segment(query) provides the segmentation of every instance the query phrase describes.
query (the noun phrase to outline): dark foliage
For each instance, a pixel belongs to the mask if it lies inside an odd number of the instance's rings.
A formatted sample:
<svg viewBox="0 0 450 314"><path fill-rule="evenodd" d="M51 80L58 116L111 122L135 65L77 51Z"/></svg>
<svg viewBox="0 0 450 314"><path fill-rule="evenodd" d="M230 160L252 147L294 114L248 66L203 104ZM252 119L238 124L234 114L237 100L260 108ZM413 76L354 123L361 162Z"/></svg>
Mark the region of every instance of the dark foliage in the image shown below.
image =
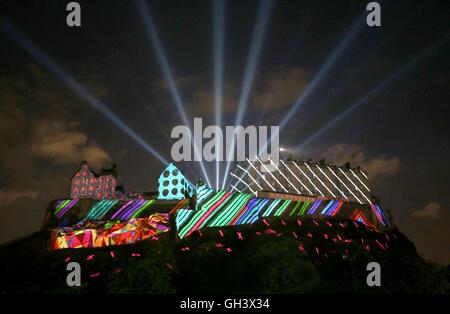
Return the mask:
<svg viewBox="0 0 450 314"><path fill-rule="evenodd" d="M36 233L27 238L15 241L0 248L0 292L5 293L225 293L384 293L449 293L448 267L428 263L418 255L413 244L401 233L396 230L382 234L373 231L353 222L317 221L310 219L284 221L277 219L250 226L206 229L195 233L186 239L173 241L167 233L157 240L146 241L135 245L94 249L74 249L51 252L46 250L47 236L45 232ZM74 288L66 286L66 264L71 261L79 262L82 270L82 286ZM381 287L368 287L366 283L367 272L366 265L373 260L381 265Z"/></svg>

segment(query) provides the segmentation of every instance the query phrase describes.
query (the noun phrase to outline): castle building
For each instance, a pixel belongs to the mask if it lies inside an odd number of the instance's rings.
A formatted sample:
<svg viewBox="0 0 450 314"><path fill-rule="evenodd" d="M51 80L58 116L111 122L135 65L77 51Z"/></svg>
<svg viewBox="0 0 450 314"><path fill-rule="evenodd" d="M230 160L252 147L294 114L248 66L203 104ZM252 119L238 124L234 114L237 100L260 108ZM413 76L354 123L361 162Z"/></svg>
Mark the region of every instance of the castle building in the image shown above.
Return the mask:
<svg viewBox="0 0 450 314"><path fill-rule="evenodd" d="M158 199L175 200L179 200L191 197L195 194L196 190L195 186L186 179L180 170L171 163L164 169L158 179Z"/></svg>
<svg viewBox="0 0 450 314"><path fill-rule="evenodd" d="M275 165L269 161L264 163L258 162L237 164L235 169L232 173L235 183L231 185L233 189L241 191L248 190L260 195L262 191L264 195L277 194L302 195L302 196L326 199L340 199L361 204L369 204L373 203L369 186L367 173L359 168L353 168L348 164L343 166L327 165L323 160L315 163L310 161L289 160L280 160L279 164Z"/></svg>
<svg viewBox="0 0 450 314"><path fill-rule="evenodd" d="M125 194L118 183L117 168L103 169L97 174L91 170L86 162L82 162L80 169L72 177L71 198L52 201L46 214L43 225L48 228L52 228L49 243L51 249L86 248L131 244L168 232L173 239L183 239L205 228L231 228L235 226L259 224L267 225L267 220L281 219L282 225L290 219L301 225L301 219L313 219L317 227L322 220L328 227L345 228L349 221L362 225L376 232L383 232L393 227L391 215L381 207L377 200L371 197L366 173L358 168L352 168L348 165L341 167L327 165L323 162L313 163L308 161L280 160L280 165L275 165L275 171L267 172L269 164L253 163L247 165L253 172L239 165L235 171L239 170L243 173L230 173L238 181L231 185L231 190L215 190L207 186L200 181L195 185L190 182L175 165L169 163L158 178L158 192Z"/></svg>
<svg viewBox="0 0 450 314"><path fill-rule="evenodd" d="M119 197L122 193L118 188L118 177L115 165L110 169L103 168L99 174L97 174L90 169L86 161L82 161L80 169L73 175L71 182L71 199L80 199L89 198L98 200Z"/></svg>

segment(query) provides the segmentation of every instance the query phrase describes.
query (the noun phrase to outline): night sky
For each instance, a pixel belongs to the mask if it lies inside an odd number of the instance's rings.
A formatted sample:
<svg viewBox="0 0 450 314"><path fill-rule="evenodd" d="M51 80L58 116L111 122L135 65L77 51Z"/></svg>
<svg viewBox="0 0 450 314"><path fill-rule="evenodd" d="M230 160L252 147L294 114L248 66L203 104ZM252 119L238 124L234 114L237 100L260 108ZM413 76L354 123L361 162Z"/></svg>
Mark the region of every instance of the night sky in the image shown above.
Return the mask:
<svg viewBox="0 0 450 314"><path fill-rule="evenodd" d="M450 59L450 10L444 1L380 1L382 9L382 27L369 27L364 24L367 1L300 1L276 1L271 5L262 1L225 1L223 65L223 125L234 125L253 38L262 38L242 125L279 125L289 112L289 118L280 133L280 145L287 150L282 154L300 159L324 159L329 163L341 165L347 161L368 171L373 193L381 199L382 206L390 210L399 229L411 239L426 258L442 263L450 263L450 198L449 143ZM66 84L69 75L165 158L170 161L170 133L173 127L182 123L170 90L170 83L162 70L137 5L132 1L79 1L82 9L82 28L66 26L66 1L1 1L0 7L0 239L2 243L39 230L48 201L68 197L71 177L82 160L88 160L94 170L116 163L126 191L155 191L157 177L163 168L163 164L103 114L93 108L81 94ZM214 124L214 60L218 60L213 48L213 5L211 1L163 1L146 2L182 102L191 125L194 117L202 117L205 125ZM65 72L66 82L17 40L17 33L29 40ZM178 164L194 182L202 173L197 162ZM266 24L255 26L260 7L268 8ZM205 163L209 178L215 184L215 162ZM221 181L226 167L224 161L220 165ZM294 112L290 111L300 97L302 101Z"/></svg>

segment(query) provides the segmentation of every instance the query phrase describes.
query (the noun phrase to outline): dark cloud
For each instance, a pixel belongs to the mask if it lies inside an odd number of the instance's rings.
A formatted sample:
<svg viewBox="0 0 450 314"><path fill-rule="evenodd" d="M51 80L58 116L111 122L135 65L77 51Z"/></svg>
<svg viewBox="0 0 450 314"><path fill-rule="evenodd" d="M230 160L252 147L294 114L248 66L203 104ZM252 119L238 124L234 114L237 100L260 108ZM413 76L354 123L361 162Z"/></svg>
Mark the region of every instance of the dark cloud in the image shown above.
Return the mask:
<svg viewBox="0 0 450 314"><path fill-rule="evenodd" d="M252 101L255 107L259 109L264 109L277 110L289 108L302 94L309 82L310 78L309 72L302 68L297 67L287 68L283 67L270 71L264 75L255 92Z"/></svg>
<svg viewBox="0 0 450 314"><path fill-rule="evenodd" d="M38 156L49 159L53 162L63 164L76 164L83 160L87 160L93 166L99 167L111 161L111 157L104 149L94 142L88 140L88 136L84 133L75 130L70 126L77 123L69 123L62 121L56 121L42 120L37 122L33 134L34 138L31 151Z"/></svg>
<svg viewBox="0 0 450 314"><path fill-rule="evenodd" d="M309 72L302 68L296 67L288 68L284 67L280 67L268 71L262 74L260 78L255 79L254 87L254 91L249 101L248 106L255 110L267 110L272 112L288 108L301 95L308 83L310 78ZM210 118L214 115L214 89L210 81L205 82L196 77L184 77L176 79L176 86L182 95L192 95L188 98L184 99L186 112L190 116ZM222 114L227 115L231 115L237 111L241 89L241 85L239 81L231 79L226 79L223 84L222 99ZM163 93L169 93L169 84L167 80L159 79L153 83L153 90L160 94Z"/></svg>
<svg viewBox="0 0 450 314"><path fill-rule="evenodd" d="M6 206L14 204L19 200L27 199L32 200L33 200L37 199L38 195L39 195L37 191L28 190L24 191L4 190L0 190L0 206Z"/></svg>
<svg viewBox="0 0 450 314"><path fill-rule="evenodd" d="M196 77L184 77L176 79L176 87L183 102L183 107L188 117L201 117L209 121L209 123L213 123L215 108L214 90L210 81L204 81ZM223 85L222 98L222 115L234 115L237 109L239 91L237 82L230 80L226 80ZM153 88L154 96L158 101L152 109L154 111L163 111L169 108L176 108L170 93L168 80L160 79L153 82ZM179 115L175 111L173 115Z"/></svg>
<svg viewBox="0 0 450 314"><path fill-rule="evenodd" d="M70 176L81 160L88 160L95 166L101 166L112 159L106 150L90 138L81 128L81 124L74 120L83 104L67 91L62 84L58 82L35 65L25 67L16 74L0 78L0 152L0 208L2 214L0 238L2 241L31 232L39 228L47 204L50 200L67 196L69 192L69 184Z"/></svg>
<svg viewBox="0 0 450 314"><path fill-rule="evenodd" d="M414 218L421 219L436 219L440 217L440 214L442 210L440 203L436 202L431 202L428 204L423 208L415 211L411 214Z"/></svg>
<svg viewBox="0 0 450 314"><path fill-rule="evenodd" d="M378 156L370 158L366 155L363 146L340 143L329 148L323 155L323 157L338 165L342 165L348 162L354 167L359 166L364 170L368 172L369 178L372 182L394 175L400 170L400 160L396 157L392 157Z"/></svg>
<svg viewBox="0 0 450 314"><path fill-rule="evenodd" d="M182 89L187 88L198 85L199 81L197 78L191 77L179 77L175 79L175 86ZM153 91L158 92L170 92L170 82L167 80L163 78L159 78L159 79L154 80L152 87L153 87Z"/></svg>

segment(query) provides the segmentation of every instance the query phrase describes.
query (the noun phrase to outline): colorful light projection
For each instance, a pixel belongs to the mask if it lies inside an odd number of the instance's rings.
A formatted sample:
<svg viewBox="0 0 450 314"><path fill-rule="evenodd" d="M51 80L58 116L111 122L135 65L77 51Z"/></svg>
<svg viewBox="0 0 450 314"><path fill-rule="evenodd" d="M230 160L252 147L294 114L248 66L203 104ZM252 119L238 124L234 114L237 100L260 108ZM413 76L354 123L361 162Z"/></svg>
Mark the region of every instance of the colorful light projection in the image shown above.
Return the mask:
<svg viewBox="0 0 450 314"><path fill-rule="evenodd" d="M376 229L376 227L370 221L363 213L360 209L357 209L352 213L351 218L352 220L363 224L367 227L371 228L372 229Z"/></svg>
<svg viewBox="0 0 450 314"><path fill-rule="evenodd" d="M132 219L140 217L140 214L144 212L144 210L150 207L154 202L154 200L135 200L133 201L129 201L118 209L116 211L111 217L112 220L118 219L119 220L125 220Z"/></svg>
<svg viewBox="0 0 450 314"><path fill-rule="evenodd" d="M73 206L77 204L78 200L76 199L69 199L67 200L61 200L57 201L54 212L54 215L59 219L61 219Z"/></svg>
<svg viewBox="0 0 450 314"><path fill-rule="evenodd" d="M192 197L195 193L195 188L193 184L188 181L177 167L175 167L171 162L161 174L158 179L158 199L175 200L180 200L186 198L186 196Z"/></svg>
<svg viewBox="0 0 450 314"><path fill-rule="evenodd" d="M109 211L111 209L120 201L117 200L102 200L94 204L88 213L83 219L84 220L101 220Z"/></svg>
<svg viewBox="0 0 450 314"><path fill-rule="evenodd" d="M180 238L187 236L196 230L206 227L223 226L230 226L234 218L241 213L242 209L246 207L246 203L254 196L250 194L232 193L224 191L217 192L197 210L186 218L187 213L183 212L179 212L178 215L183 215L183 219L179 218L178 220L179 230L178 228Z"/></svg>
<svg viewBox="0 0 450 314"><path fill-rule="evenodd" d="M321 199L314 201L297 201L278 199L261 198L255 197L251 194L233 193L222 191L211 193L208 188L208 192L205 190L200 190L202 204L198 206L196 211L187 210L179 211L176 219L176 223L179 237L183 238L204 227L217 227L248 224L252 224L259 220L260 217L268 217L272 216L277 217L287 216L320 215L334 217L340 212L342 207L345 203L341 200L332 200L326 201ZM208 193L208 197L203 196Z"/></svg>
<svg viewBox="0 0 450 314"><path fill-rule="evenodd" d="M296 200L261 197L256 197L252 194L238 193L233 193L226 191L216 191L201 184L197 191L196 210L191 209L191 200L183 198L176 205L172 204L163 211L169 214L175 214L175 222L179 237L184 238L196 231L208 227L220 227L253 224L261 218L268 217L293 217L310 216L314 217L327 216L332 217L338 215L342 218L349 218L374 229L380 225L387 226L389 222L385 213L378 205L354 210L355 203L345 202L341 200L305 199ZM122 244L126 242L126 236L117 238L117 233L106 231L112 226L121 230L131 230L131 227L126 225L142 221L143 217L150 215L157 207L161 206L161 201L140 199L125 201L120 201L116 199L104 199L94 203L88 213L77 225L67 228L60 228L54 232L61 232L57 237L60 244L55 247L86 247L93 247L109 245ZM53 212L57 218L61 219L79 200L69 200L58 201ZM115 235L116 239L110 240L104 238ZM166 176L162 173L161 178L167 180L170 174ZM168 167L167 171L178 170L173 167ZM375 215L370 214L371 208ZM116 222L104 223L109 220ZM64 241L69 243L64 245ZM344 212L340 214L344 208Z"/></svg>
<svg viewBox="0 0 450 314"><path fill-rule="evenodd" d="M117 179L112 175L105 175L97 176L88 166L87 161L82 161L80 170L76 172L72 178L71 191L71 199L81 199L85 198L100 199L115 198L115 190L117 183Z"/></svg>
<svg viewBox="0 0 450 314"><path fill-rule="evenodd" d="M343 203L343 201L335 200L331 201L329 201L325 208L322 210L321 214L329 216L334 216L339 210Z"/></svg>
<svg viewBox="0 0 450 314"><path fill-rule="evenodd" d="M384 226L390 226L389 220L387 217L386 213L382 210L380 206L376 204L371 204L371 207L376 217L380 224L381 224Z"/></svg>
<svg viewBox="0 0 450 314"><path fill-rule="evenodd" d="M156 213L146 218L139 218L131 219L125 222L114 223L112 222L93 222L87 221L74 226L56 229L51 232L51 246L53 250L72 248L92 248L108 246L130 244L147 239L162 233L169 231L169 214Z"/></svg>
<svg viewBox="0 0 450 314"><path fill-rule="evenodd" d="M252 190L248 185L249 181L243 181L244 177L249 176L258 185L259 191L264 191L264 195L270 190L281 193L291 193L304 194L301 190L307 191L312 196L314 196L313 190L323 198L330 199L334 199L341 198L345 200L355 201L361 204L371 204L370 194L365 177L359 177L353 169L341 168L332 167L320 164L306 162L286 161L280 160L281 164L276 166L273 161L269 161L271 166L277 170L270 173L270 180L272 180L272 184L261 174L251 162L247 160L250 166L246 169L239 165L235 166L242 172L240 177L235 174L229 174L237 179L234 189L239 189L239 184L243 183L245 187L241 187L245 190L245 188ZM257 181L252 177L249 172L250 167L254 168L252 172L257 174ZM258 163L264 168L267 167L257 158ZM264 181L266 184L264 189ZM346 190L342 190L344 186Z"/></svg>
<svg viewBox="0 0 450 314"><path fill-rule="evenodd" d="M179 210L176 216L176 224L177 230L181 230L180 229L192 216L195 212L194 210L180 209L182 210Z"/></svg>
<svg viewBox="0 0 450 314"><path fill-rule="evenodd" d="M189 198L181 200L166 211L170 214L176 213L175 221L179 237L183 238L195 231L207 227L220 227L252 224L265 217L296 217L307 216L318 217L323 216L334 217L344 208L350 205L342 200L323 200L319 199L314 201L274 199L254 197L252 194L232 193L225 191L215 191L205 187L199 188L197 210L191 210ZM121 201L113 199L99 201L93 204L87 215L80 222L80 226L90 221L125 221L147 216L160 206L156 200L143 200ZM376 219L372 222L368 217L372 218L365 210L351 211L352 215L348 215L349 211L345 209L346 214L340 214L340 218L349 218L362 223L373 228L377 223ZM61 200L56 204L55 215L60 219L78 200ZM386 215L379 206L373 205L372 210L376 211L375 217L385 226ZM77 225L72 228L77 229Z"/></svg>
<svg viewBox="0 0 450 314"><path fill-rule="evenodd" d="M67 218L67 213L76 206L75 212L76 210L79 215L79 208L80 200L76 199L68 199L66 200L60 200L56 202L53 212L53 216L56 218L55 223L60 225L66 225L71 222L67 219L72 218L72 223L87 221L91 220L94 221L98 220L103 221L124 221L136 218L144 218L153 213L162 211L172 214L181 209L190 209L190 199L185 199L181 200L176 203L163 201L138 199L134 200L124 200L110 199L93 202L87 214L83 217L76 218L77 214ZM60 222L64 219L63 223Z"/></svg>
<svg viewBox="0 0 450 314"><path fill-rule="evenodd" d="M309 207L307 214L310 215L314 214L319 206L322 204L322 200L316 200L312 205L310 209Z"/></svg>
<svg viewBox="0 0 450 314"><path fill-rule="evenodd" d="M256 221L258 220L261 211L268 202L270 202L270 199L264 198L256 199L258 198L252 198L248 203L248 205L244 207L240 213L232 220L231 224L233 225L252 224Z"/></svg>
<svg viewBox="0 0 450 314"><path fill-rule="evenodd" d="M289 216L294 217L307 216L318 217L323 216L334 217L338 215L342 218L349 218L362 223L370 227L375 228L375 223L368 219L361 209L356 210L359 215L353 213L356 212L351 208L356 204L337 200L326 200L318 199L314 201L298 201L278 199L261 198L255 197L251 194L236 193L232 193L224 191L213 192L209 189L199 190L201 202L196 211L186 209L178 211L176 218L176 224L179 238L183 238L202 228L209 227L219 227L248 224L252 224L259 220L260 217L268 217L272 216L277 217ZM373 210L378 212L379 219L384 222L383 217L387 219L385 214L379 206L374 205ZM340 214L345 207L345 213Z"/></svg>
<svg viewBox="0 0 450 314"><path fill-rule="evenodd" d="M202 185L198 187L197 192L196 207L199 208L203 205L203 202L207 199L212 196L215 191L214 189L210 188L209 189L206 185Z"/></svg>
<svg viewBox="0 0 450 314"><path fill-rule="evenodd" d="M276 206L284 200L278 199L274 199L268 207L263 213L263 216L266 217L270 216L272 213L272 212Z"/></svg>

